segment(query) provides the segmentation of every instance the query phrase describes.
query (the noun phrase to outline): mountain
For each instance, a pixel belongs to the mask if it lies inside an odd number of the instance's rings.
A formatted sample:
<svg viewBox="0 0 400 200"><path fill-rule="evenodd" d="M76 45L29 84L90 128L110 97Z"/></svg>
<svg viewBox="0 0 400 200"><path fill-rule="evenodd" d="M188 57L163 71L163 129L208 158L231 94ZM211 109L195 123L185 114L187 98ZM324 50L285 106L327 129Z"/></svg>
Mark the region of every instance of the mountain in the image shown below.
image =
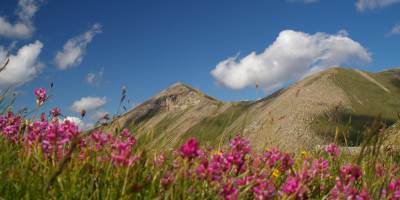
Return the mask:
<svg viewBox="0 0 400 200"><path fill-rule="evenodd" d="M267 97L256 101L223 102L213 98L187 85L180 83L175 84L138 106L117 118L103 129L112 129L116 127L132 129L139 139L150 138L146 143L148 147L154 149L175 147L190 137L195 137L205 144L215 146L226 145L230 138L237 134L241 134L248 138L255 149L262 149L266 147L278 147L288 151L309 150L317 145L326 144L332 142L336 134L341 143L351 146L357 146L363 140L363 128L379 115L389 125L394 123L400 110L400 69L393 69L375 73L346 68L332 68L307 77L293 84L287 88L282 89Z"/></svg>

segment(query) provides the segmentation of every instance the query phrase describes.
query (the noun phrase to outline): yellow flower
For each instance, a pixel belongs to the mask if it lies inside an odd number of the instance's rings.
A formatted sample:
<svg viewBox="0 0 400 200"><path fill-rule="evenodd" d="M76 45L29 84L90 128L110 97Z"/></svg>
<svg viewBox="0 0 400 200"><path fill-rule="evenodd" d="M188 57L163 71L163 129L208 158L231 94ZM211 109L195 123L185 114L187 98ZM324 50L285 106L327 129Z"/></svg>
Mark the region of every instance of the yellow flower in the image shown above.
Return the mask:
<svg viewBox="0 0 400 200"><path fill-rule="evenodd" d="M276 169L274 169L272 175L273 177L278 178L280 175L280 171Z"/></svg>
<svg viewBox="0 0 400 200"><path fill-rule="evenodd" d="M212 155L222 155L222 152L221 151L216 149L217 150L212 151L211 154Z"/></svg>
<svg viewBox="0 0 400 200"><path fill-rule="evenodd" d="M301 156L306 158L309 157L309 153L306 151L301 151Z"/></svg>

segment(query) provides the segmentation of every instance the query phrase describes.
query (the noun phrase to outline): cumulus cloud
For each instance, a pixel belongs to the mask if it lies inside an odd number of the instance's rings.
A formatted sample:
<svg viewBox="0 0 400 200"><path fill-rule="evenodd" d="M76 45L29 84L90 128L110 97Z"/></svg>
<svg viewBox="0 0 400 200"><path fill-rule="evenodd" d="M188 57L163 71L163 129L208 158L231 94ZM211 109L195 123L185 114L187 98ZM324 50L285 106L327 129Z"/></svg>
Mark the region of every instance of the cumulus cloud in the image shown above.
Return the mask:
<svg viewBox="0 0 400 200"><path fill-rule="evenodd" d="M103 117L109 114L107 111L103 110L97 110L91 117L91 119L97 121L103 118L105 118Z"/></svg>
<svg viewBox="0 0 400 200"><path fill-rule="evenodd" d="M82 34L68 40L63 47L63 49L57 53L54 60L59 69L64 70L69 68L75 66L79 65L82 61L85 54L87 45L91 42L96 34L101 33L101 25L97 23L96 23L89 30Z"/></svg>
<svg viewBox="0 0 400 200"><path fill-rule="evenodd" d="M400 0L357 0L356 5L357 10L363 12L361 11L373 10L386 7L396 3L399 3L400 1Z"/></svg>
<svg viewBox="0 0 400 200"><path fill-rule="evenodd" d="M19 85L27 82L33 79L40 71L43 66L38 60L38 58L41 52L43 45L40 41L36 41L36 42L26 45L20 48L15 55L9 55L9 62L5 69L0 72L0 88L6 88ZM0 46L0 61L1 63L6 60L8 52L4 47ZM1 66L4 64L0 64Z"/></svg>
<svg viewBox="0 0 400 200"><path fill-rule="evenodd" d="M10 22L4 17L0 17L0 36L1 36L9 38L22 39L31 37L31 36L35 29L34 25L32 20L35 14L38 10L39 9L39 5L38 1L34 0L19 0L18 3L18 7L16 11L17 19L17 20L14 25Z"/></svg>
<svg viewBox="0 0 400 200"><path fill-rule="evenodd" d="M87 123L80 118L72 116L68 116L66 117L65 117L63 121L66 121L67 120L73 123L78 126L80 130L87 130L93 127L95 125L92 123Z"/></svg>
<svg viewBox="0 0 400 200"><path fill-rule="evenodd" d="M87 97L83 97L79 100L75 101L71 106L70 109L76 112L80 112L83 110L89 111L98 109L99 108L102 106L107 103L106 97L93 97L89 96Z"/></svg>
<svg viewBox="0 0 400 200"><path fill-rule="evenodd" d="M392 28L388 34L388 36L395 35L400 35L400 24L395 25L393 28Z"/></svg>
<svg viewBox="0 0 400 200"><path fill-rule="evenodd" d="M86 80L88 84L95 86L99 86L103 78L104 70L104 68L101 68L100 71L96 72L91 72L86 75Z"/></svg>
<svg viewBox="0 0 400 200"><path fill-rule="evenodd" d="M302 77L308 74L323 70L333 66L354 64L361 65L371 62L371 58L370 54L362 45L348 37L347 31L341 31L337 34L332 35L324 33L316 33L312 35L302 32L298 32L291 30L286 30L281 32L274 42L261 53L252 52L248 55L241 58L234 56L220 62L211 72L212 76L219 82L228 87L234 89L240 89L251 86L255 86L257 84L267 90L272 90L283 86L284 84Z"/></svg>

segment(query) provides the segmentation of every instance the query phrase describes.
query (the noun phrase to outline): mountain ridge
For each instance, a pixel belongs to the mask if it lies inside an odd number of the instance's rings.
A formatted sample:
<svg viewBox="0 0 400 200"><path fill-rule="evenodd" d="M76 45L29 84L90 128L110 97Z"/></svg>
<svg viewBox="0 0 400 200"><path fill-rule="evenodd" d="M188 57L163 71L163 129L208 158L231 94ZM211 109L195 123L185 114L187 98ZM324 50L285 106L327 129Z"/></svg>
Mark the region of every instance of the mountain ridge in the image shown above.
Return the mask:
<svg viewBox="0 0 400 200"><path fill-rule="evenodd" d="M290 151L296 151L302 149L308 150L317 145L332 142L337 127L343 132L347 131L344 141L348 145L356 146L361 142L362 138L361 128L379 114L390 124L395 122L396 112L400 112L400 80L398 70L394 69L375 73L347 68L332 68L309 76L264 98L254 101L224 102L210 96L190 86L180 82L174 84L135 108L122 115L105 128L111 128L118 124L118 126L131 129L140 137L151 135L152 139L148 142L149 148L171 148L191 137L197 137L202 142L212 146L219 145L225 145L232 136L239 133L247 137L256 149L262 149L266 147L277 147ZM348 120L352 121L346 125Z"/></svg>

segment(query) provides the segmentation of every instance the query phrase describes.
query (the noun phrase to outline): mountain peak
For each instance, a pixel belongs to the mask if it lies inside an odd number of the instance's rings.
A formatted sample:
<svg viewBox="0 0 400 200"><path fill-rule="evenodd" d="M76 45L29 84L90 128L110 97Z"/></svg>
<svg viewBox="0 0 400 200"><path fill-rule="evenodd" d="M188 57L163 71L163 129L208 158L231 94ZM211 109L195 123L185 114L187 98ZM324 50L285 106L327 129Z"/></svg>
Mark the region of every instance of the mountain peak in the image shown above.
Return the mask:
<svg viewBox="0 0 400 200"><path fill-rule="evenodd" d="M213 98L208 96L202 92L188 85L181 82L177 82L161 92L152 98L157 106L167 108L167 110L175 109L177 108L181 110L194 105L197 105L203 102L218 101Z"/></svg>
<svg viewBox="0 0 400 200"><path fill-rule="evenodd" d="M191 87L186 84L182 82L179 82L179 81L175 83L170 86L171 87Z"/></svg>
<svg viewBox="0 0 400 200"><path fill-rule="evenodd" d="M183 89L188 89L193 90L195 89L190 86L184 83L180 82L177 82L169 86L166 90L170 90Z"/></svg>
<svg viewBox="0 0 400 200"><path fill-rule="evenodd" d="M167 148L176 145L190 137L194 137L211 145L220 145L227 144L232 134L239 133L247 137L254 147L261 150L265 147L279 147L287 151L293 152L303 149L310 150L316 145L331 143L335 136L337 127L350 127L349 140L344 142L357 146L363 140L357 131L374 120L374 116L381 114L382 118L389 123L397 119L396 113L400 112L400 71L396 69L375 73L349 68L334 67L309 76L304 79L265 98L257 101L243 102L224 102L216 100L188 85L178 81L150 99L119 118L115 126L128 127L134 127L143 134L149 132L154 133L154 139L148 143L155 148Z"/></svg>
<svg viewBox="0 0 400 200"><path fill-rule="evenodd" d="M180 82L177 82L173 84L166 89L160 92L156 97L173 96L185 96L190 94L191 96L206 97L206 98L216 100L213 98L208 96L204 93L184 83Z"/></svg>

